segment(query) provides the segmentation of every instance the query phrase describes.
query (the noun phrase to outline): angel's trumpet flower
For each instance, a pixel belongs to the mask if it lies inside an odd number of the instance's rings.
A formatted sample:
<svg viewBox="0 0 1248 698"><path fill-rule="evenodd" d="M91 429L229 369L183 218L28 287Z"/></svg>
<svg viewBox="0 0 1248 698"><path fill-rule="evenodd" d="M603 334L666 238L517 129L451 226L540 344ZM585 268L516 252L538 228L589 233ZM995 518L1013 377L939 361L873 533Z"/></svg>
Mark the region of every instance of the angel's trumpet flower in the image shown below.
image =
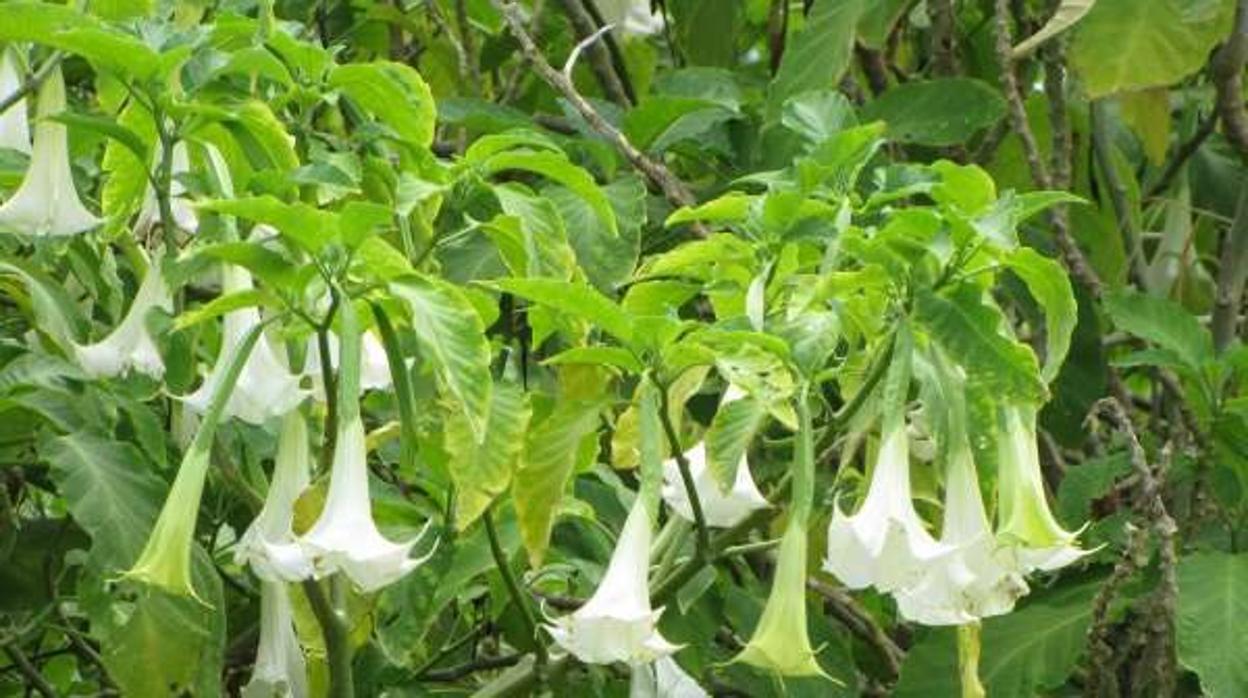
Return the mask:
<svg viewBox="0 0 1248 698"><path fill-rule="evenodd" d="M816 659L808 636L806 608L806 567L808 538L804 522L799 516L790 519L780 545L772 588L758 624L746 647L732 660L746 663L782 676L826 676Z"/></svg>
<svg viewBox="0 0 1248 698"><path fill-rule="evenodd" d="M389 389L392 383L387 355L381 342L372 332L365 332L362 337L362 348L360 378L360 387L362 391ZM318 339L314 336L309 339L303 373L312 379L313 395L316 400L322 402L326 400ZM339 341L336 335L332 334L328 336L330 363L331 367L337 368L339 361Z"/></svg>
<svg viewBox="0 0 1248 698"><path fill-rule="evenodd" d="M897 419L890 426L887 422L866 498L856 514L847 517L837 505L828 532L828 550L823 569L838 577L848 588L857 589L873 586L887 593L919 582L926 565L949 550L933 538L916 512L911 497L908 445L909 439L903 419Z"/></svg>
<svg viewBox="0 0 1248 698"><path fill-rule="evenodd" d="M648 508L640 495L633 505L622 529L606 571L593 596L578 610L547 625L547 629L558 644L583 662L600 664L623 662L635 665L650 662L673 653L679 648L669 642L658 632L657 623L663 609L651 609L648 578L652 530Z"/></svg>
<svg viewBox="0 0 1248 698"><path fill-rule="evenodd" d="M756 510L765 508L770 505L759 491L752 477L747 460L744 456L737 468L737 473L732 489L726 492L721 490L708 464L704 443L700 443L684 454L689 464L690 471L706 523L713 527L731 527L743 520ZM678 515L689 521L694 520L691 504L675 458L664 462L662 498Z"/></svg>
<svg viewBox="0 0 1248 698"><path fill-rule="evenodd" d="M1057 521L1047 503L1037 449L1034 410L1012 407L1003 410L1003 432L999 441L998 491L998 538L1017 554L1017 563L1025 573L1035 570L1055 570L1071 563L1089 552L1078 547L1076 543L1077 532L1066 531Z"/></svg>
<svg viewBox="0 0 1248 698"><path fill-rule="evenodd" d="M7 148L30 154L31 147L26 101L24 97L11 104L7 110L0 114L0 148ZM0 49L0 99L8 98L21 88L21 79L18 69L16 52L10 48Z"/></svg>
<svg viewBox="0 0 1248 698"><path fill-rule="evenodd" d="M261 583L261 617L258 648L252 675L242 694L243 698L305 698L308 694L306 663L294 629L292 608L285 585L279 582L266 581Z"/></svg>
<svg viewBox="0 0 1248 698"><path fill-rule="evenodd" d="M950 548L949 554L931 563L919 584L894 592L899 611L904 618L927 625L959 625L1010 612L1016 600L1027 593L1028 587L1022 576L1011 563L1009 552L999 545L991 529L977 481L972 455L969 446L964 442L951 456L946 485L944 518L940 542Z"/></svg>
<svg viewBox="0 0 1248 698"><path fill-rule="evenodd" d="M313 568L296 539L292 526L295 502L309 483L309 465L311 461L306 423L299 410L293 410L283 418L273 476L263 507L241 538L236 549L235 557L238 564L249 564L260 578L272 581L298 581L312 577Z"/></svg>
<svg viewBox="0 0 1248 698"><path fill-rule="evenodd" d="M87 346L74 345L74 351L79 363L87 374L95 378L117 376L133 370L158 379L164 375L164 365L158 349L147 328L146 319L153 309L172 310L172 297L162 277L160 258L151 262L129 310L117 327L105 339Z"/></svg>
<svg viewBox="0 0 1248 698"><path fill-rule="evenodd" d="M692 677L688 675L671 656L657 658L653 663L635 665L631 667L629 698L707 698L709 695Z"/></svg>
<svg viewBox="0 0 1248 698"><path fill-rule="evenodd" d="M29 167L21 184L11 198L0 207L0 226L31 236L66 236L80 233L99 225L102 221L87 210L81 202L73 181L68 144L68 134L65 125L48 118L65 110L66 106L65 84L58 66L46 78L39 92L33 151Z"/></svg>
<svg viewBox="0 0 1248 698"><path fill-rule="evenodd" d="M192 582L191 557L193 545L193 536L203 489L210 461L211 449L216 428L245 363L261 335L261 328L255 326L224 357L222 375L194 438L186 451L168 496L144 548L135 565L123 576L162 588L171 593L196 597Z"/></svg>
<svg viewBox="0 0 1248 698"><path fill-rule="evenodd" d="M245 366L226 407L226 414L254 424L262 424L270 418L284 415L300 404L308 392L299 387L299 378L288 370L263 334ZM205 409L224 372L224 362L248 331L261 323L258 310L254 306L229 312L225 316L221 351L217 361L199 389L182 400L199 413ZM251 276L245 269L226 264L223 268L223 292L227 294L253 289Z"/></svg>
<svg viewBox="0 0 1248 698"><path fill-rule="evenodd" d="M364 424L359 414L359 397L361 341L354 310L350 303L345 303L342 310L341 370L339 376L339 420L328 493L320 517L300 542L311 559L318 577L340 570L364 592L373 591L392 583L414 570L427 558L411 559L409 555L413 547L423 538L424 532L403 543L395 543L385 538L378 529L371 513Z"/></svg>
<svg viewBox="0 0 1248 698"><path fill-rule="evenodd" d="M198 228L198 216L191 202L185 198L186 188L176 177L190 172L190 165L186 142L179 141L173 145L171 152L171 170L173 177L170 186L170 208L174 224L181 229L189 233L195 233ZM135 226L138 231L147 231L161 222L161 217L158 199L155 191L149 184ZM153 166L159 166L158 158Z"/></svg>

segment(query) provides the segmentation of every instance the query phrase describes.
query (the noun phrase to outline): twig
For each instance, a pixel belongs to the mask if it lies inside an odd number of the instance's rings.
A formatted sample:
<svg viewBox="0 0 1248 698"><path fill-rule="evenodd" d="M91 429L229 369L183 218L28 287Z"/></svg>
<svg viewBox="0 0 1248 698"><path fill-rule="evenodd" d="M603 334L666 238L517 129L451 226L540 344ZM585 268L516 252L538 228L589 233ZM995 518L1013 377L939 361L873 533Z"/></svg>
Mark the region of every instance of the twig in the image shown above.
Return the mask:
<svg viewBox="0 0 1248 698"><path fill-rule="evenodd" d="M1235 337L1248 276L1248 186L1241 187L1236 215L1222 244L1211 327L1215 349L1220 353L1228 346Z"/></svg>
<svg viewBox="0 0 1248 698"><path fill-rule="evenodd" d="M1147 273L1140 233L1135 224L1135 219L1132 214L1126 185L1120 176L1114 162L1108 122L1107 107L1104 100L1094 100L1090 107L1093 152L1097 164L1106 183L1112 207L1118 220L1118 227L1129 257L1129 266L1135 279L1141 283L1145 280Z"/></svg>
<svg viewBox="0 0 1248 698"><path fill-rule="evenodd" d="M789 4L788 0L772 0L769 10L767 27L769 58L769 69L772 76L777 75L786 46L788 24Z"/></svg>
<svg viewBox="0 0 1248 698"><path fill-rule="evenodd" d="M898 677L905 653L858 603L852 596L842 589L810 577L807 582L807 587L825 599L825 609L855 635L872 647L883 662L891 678Z"/></svg>
<svg viewBox="0 0 1248 698"><path fill-rule="evenodd" d="M697 557L708 559L711 552L709 532L700 500L693 478L688 460L685 456L677 433L672 422L670 412L670 403L667 387L655 381L654 383L660 395L660 417L670 452L677 463L685 491L690 503L696 530L696 545Z"/></svg>
<svg viewBox="0 0 1248 698"><path fill-rule="evenodd" d="M607 98L613 102L625 107L631 106L633 102L613 64L609 50L603 45L593 46L589 55L590 65ZM565 13L575 32L583 43L599 31L593 17L578 0L561 0ZM569 74L566 81L571 85L571 79ZM595 42L590 41L587 47Z"/></svg>
<svg viewBox="0 0 1248 698"><path fill-rule="evenodd" d="M1248 160L1248 114L1245 109L1242 88L1242 78L1245 66L1248 61L1248 0L1238 0L1235 22L1231 35L1215 55L1211 63L1211 71L1217 94L1217 107L1227 139L1236 147L1243 159Z"/></svg>
<svg viewBox="0 0 1248 698"><path fill-rule="evenodd" d="M951 76L956 74L957 70L955 19L953 0L929 0L927 7L931 27L930 46L929 50L932 57L932 73L937 76Z"/></svg>
<svg viewBox="0 0 1248 698"><path fill-rule="evenodd" d="M633 86L624 55L613 32L607 34L604 38L604 43L609 52L614 70L630 102L635 105L638 101L638 97ZM587 12L593 19L596 26L605 26L607 23L593 0L581 0L582 4Z"/></svg>
<svg viewBox="0 0 1248 698"><path fill-rule="evenodd" d="M5 643L4 649L19 671L25 676L29 686L46 698L57 698L58 694L55 689L26 656L16 643Z"/></svg>
<svg viewBox="0 0 1248 698"><path fill-rule="evenodd" d="M524 55L544 81L563 96L594 131L606 139L621 152L634 168L641 172L674 206L693 206L696 201L689 189L661 163L652 159L637 149L622 132L604 119L585 98L578 93L574 85L550 65L535 43L524 24L519 8L512 2L501 0L492 0L495 7L500 10L512 33L520 44ZM698 236L706 237L705 229L696 225L693 229Z"/></svg>
<svg viewBox="0 0 1248 698"><path fill-rule="evenodd" d="M490 670L511 667L518 663L523 655L518 653L497 656L485 656L476 658L458 665L439 670L425 672L421 677L421 681L440 682L453 682L479 671Z"/></svg>
<svg viewBox="0 0 1248 698"><path fill-rule="evenodd" d="M1166 191L1190 158L1195 154L1216 128L1218 118L1216 113L1208 116L1200 122L1195 133L1187 140L1182 143L1172 158L1167 162L1166 167L1156 181L1147 191L1144 198L1149 199L1156 198Z"/></svg>
<svg viewBox="0 0 1248 698"><path fill-rule="evenodd" d="M857 41L854 49L871 93L876 97L888 89L888 67L883 55L880 51L871 49Z"/></svg>
<svg viewBox="0 0 1248 698"><path fill-rule="evenodd" d="M581 53L613 28L613 24L606 24L598 29L590 35L583 39L573 48L564 64L562 71L563 76L570 82L572 81L572 72Z"/></svg>

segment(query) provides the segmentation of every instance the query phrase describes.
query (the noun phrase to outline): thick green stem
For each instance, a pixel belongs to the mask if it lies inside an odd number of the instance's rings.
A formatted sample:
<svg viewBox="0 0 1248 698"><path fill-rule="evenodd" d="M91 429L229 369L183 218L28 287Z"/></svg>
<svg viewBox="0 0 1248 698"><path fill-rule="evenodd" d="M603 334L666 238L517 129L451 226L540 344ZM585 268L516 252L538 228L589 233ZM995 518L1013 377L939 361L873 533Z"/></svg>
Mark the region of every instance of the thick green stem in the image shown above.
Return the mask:
<svg viewBox="0 0 1248 698"><path fill-rule="evenodd" d="M535 645L536 670L541 673L549 660L545 645L540 636L537 620L528 597L521 588L512 571L509 560L500 543L491 509L486 509L482 517L493 557L510 596L521 612L527 630Z"/></svg>
<svg viewBox="0 0 1248 698"><path fill-rule="evenodd" d="M979 678L978 670L981 644L981 624L977 620L957 627L959 669L961 681L961 698L985 698L985 690Z"/></svg>
<svg viewBox="0 0 1248 698"><path fill-rule="evenodd" d="M326 661L329 669L330 683L328 693L329 698L353 698L354 692L352 673L352 652L349 639L350 629L342 602L345 595L344 580L331 578L331 596L336 597L337 603L332 602L318 581L313 579L305 580L301 585L321 629L326 651Z"/></svg>
<svg viewBox="0 0 1248 698"><path fill-rule="evenodd" d="M682 450L679 438L671 419L668 392L665 386L653 382L660 395L660 406L659 415L671 452L677 463L683 485L690 503L697 534L697 555L704 560L710 560L711 550L709 531L705 517L692 475L690 465Z"/></svg>

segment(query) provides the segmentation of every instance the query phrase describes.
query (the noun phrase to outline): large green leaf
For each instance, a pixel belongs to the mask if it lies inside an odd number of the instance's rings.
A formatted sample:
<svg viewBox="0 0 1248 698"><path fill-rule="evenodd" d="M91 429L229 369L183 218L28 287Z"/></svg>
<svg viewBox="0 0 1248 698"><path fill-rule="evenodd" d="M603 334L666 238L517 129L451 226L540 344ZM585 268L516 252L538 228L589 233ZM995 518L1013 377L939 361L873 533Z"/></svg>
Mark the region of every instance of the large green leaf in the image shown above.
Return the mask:
<svg viewBox="0 0 1248 698"><path fill-rule="evenodd" d="M849 64L857 21L862 11L863 0L822 0L815 4L806 20L805 27L795 36L790 39L784 53L779 70L770 85L767 107L769 120L777 120L786 101L794 95L813 90L835 88Z"/></svg>
<svg viewBox="0 0 1248 698"><path fill-rule="evenodd" d="M1248 554L1231 554L1216 552L1198 552L1182 559L1178 567L1179 599L1177 617L1178 652L1181 663L1194 670L1200 679L1204 694L1213 698L1229 698L1248 695L1248 611Z"/></svg>
<svg viewBox="0 0 1248 698"><path fill-rule="evenodd" d="M888 90L864 107L861 114L864 121L883 120L887 125L887 136L902 142L936 146L963 144L980 131L993 125L1005 115L1005 101L998 91L984 81L968 78L945 78L933 80L908 82Z"/></svg>
<svg viewBox="0 0 1248 698"><path fill-rule="evenodd" d="M371 63L359 63L339 66L330 73L329 84L345 93L393 129L400 138L418 147L426 148L432 144L436 122L436 110L430 88L416 70L407 65L388 61L378 61Z"/></svg>
<svg viewBox="0 0 1248 698"><path fill-rule="evenodd" d="M972 382L978 382L994 392L1007 402L1040 402L1046 395L1045 385L1040 377L1034 353L1027 347L1002 335L999 329L1002 317L999 311L982 303L974 290L949 297L924 292L917 295L915 307L919 321L954 359L965 368Z"/></svg>
<svg viewBox="0 0 1248 698"><path fill-rule="evenodd" d="M159 67L159 58L156 52L138 39L111 28L94 18L80 13L63 4L20 1L0 3L0 42L32 42L46 45L82 56L97 66L110 71L145 79L152 77Z"/></svg>
<svg viewBox="0 0 1248 698"><path fill-rule="evenodd" d="M511 483L513 471L524 444L524 438L531 413L526 393L515 384L500 382L493 389L484 442L477 443L465 416L457 415L448 420L445 431L445 449L451 454L450 473L456 487L455 524L457 529L464 530L480 516L497 496L505 492Z"/></svg>
<svg viewBox="0 0 1248 698"><path fill-rule="evenodd" d="M460 289L440 279L421 275L411 275L391 282L389 287L392 293L407 302L412 314L412 324L420 350L429 359L443 386L460 403L475 441L481 441L486 436L486 425L490 411L492 384L490 370L491 352L482 321L471 303Z"/></svg>
<svg viewBox="0 0 1248 698"><path fill-rule="evenodd" d="M1108 294L1105 299L1105 307L1118 328L1155 344L1160 348L1173 352L1192 368L1196 369L1213 356L1212 338L1196 317L1174 302L1141 293L1126 290Z"/></svg>
<svg viewBox="0 0 1248 698"><path fill-rule="evenodd" d="M1089 96L1094 98L1110 94L1173 84L1194 73L1204 65L1210 52L1231 31L1235 0L1100 0L1076 28L1070 50L1070 63L1079 74Z"/></svg>
<svg viewBox="0 0 1248 698"><path fill-rule="evenodd" d="M531 428L525 440L520 465L515 474L513 485L513 496L523 542L533 568L539 567L547 549L553 524L565 490L575 468L584 456L593 457L597 442L596 428L599 420L597 405L568 400L559 403L548 417Z"/></svg>
<svg viewBox="0 0 1248 698"><path fill-rule="evenodd" d="M706 453L708 465L721 489L726 492L731 489L736 479L738 467L745 456L751 441L766 422L769 413L765 402L752 397L745 397L720 405L706 434Z"/></svg>
<svg viewBox="0 0 1248 698"><path fill-rule="evenodd" d="M316 252L339 234L340 221L337 215L303 203L287 203L269 195L252 197L206 201L197 206L202 210L240 217L254 222L269 225L309 251Z"/></svg>
<svg viewBox="0 0 1248 698"><path fill-rule="evenodd" d="M613 235L618 232L618 226L610 200L588 172L573 163L561 152L524 150L505 150L489 157L480 165L483 172L488 175L510 170L520 170L540 175L561 184L581 197Z"/></svg>
<svg viewBox="0 0 1248 698"><path fill-rule="evenodd" d="M1012 613L987 619L983 624L980 676L988 696L995 698L1033 698L1062 684L1074 669L1086 646L1086 634L1092 617L1092 600L1099 586L1099 582L1091 582L1037 595ZM955 634L952 628L930 629L909 651L894 693L895 698L913 698L932 696L955 696L960 694Z"/></svg>
<svg viewBox="0 0 1248 698"><path fill-rule="evenodd" d="M1046 356L1040 375L1047 383L1056 378L1069 349L1078 314L1078 309L1071 284L1063 266L1054 260L1043 256L1030 248L1019 247L1005 259L1009 268L1023 280L1032 296L1044 311L1045 321Z"/></svg>
<svg viewBox="0 0 1248 698"><path fill-rule="evenodd" d="M632 318L616 303L583 283L545 279L503 279L492 284L501 290L521 297L532 302L547 306L585 320L596 325L625 344L632 343L634 332Z"/></svg>
<svg viewBox="0 0 1248 698"><path fill-rule="evenodd" d="M602 189L610 199L618 224L618 234L613 234L595 213L592 207L572 191L560 186L550 186L542 190L542 196L554 204L563 220L565 229L572 232L567 241L574 250L582 271L592 284L600 290L608 291L629 278L636 267L640 246L641 230L647 219L645 184L637 177L629 176L612 182Z"/></svg>

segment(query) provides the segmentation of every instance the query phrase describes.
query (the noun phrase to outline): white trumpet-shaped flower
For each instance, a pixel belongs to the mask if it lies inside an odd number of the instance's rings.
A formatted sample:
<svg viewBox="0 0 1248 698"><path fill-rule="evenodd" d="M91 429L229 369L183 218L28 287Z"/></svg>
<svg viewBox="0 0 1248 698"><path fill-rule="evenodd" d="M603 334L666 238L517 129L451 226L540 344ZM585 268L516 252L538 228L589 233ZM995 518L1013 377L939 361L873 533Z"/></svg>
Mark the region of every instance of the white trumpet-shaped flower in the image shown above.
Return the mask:
<svg viewBox="0 0 1248 698"><path fill-rule="evenodd" d="M362 335L361 349L360 386L361 392L372 390L385 390L393 384L386 352L381 342L374 334L367 332ZM325 401L325 392L318 340L314 335L309 340L304 366L303 374L311 378L314 399L320 402ZM339 363L339 341L336 335L331 334L328 338L329 344L330 366L336 369Z"/></svg>
<svg viewBox="0 0 1248 698"><path fill-rule="evenodd" d="M727 493L721 490L715 477L707 462L705 443L700 443L683 454L687 461L706 524L713 527L731 527L743 520L753 512L770 506L752 478L747 458L743 456L739 465L733 487ZM689 521L694 520L691 504L676 460L672 458L664 463L662 494L664 501L679 515Z"/></svg>
<svg viewBox="0 0 1248 698"><path fill-rule="evenodd" d="M288 370L266 338L262 335L248 359L226 407L225 413L253 424L261 424L273 417L284 415L299 405L308 392L299 387L300 378ZM250 307L229 312L225 316L221 350L214 366L199 389L182 400L201 414L206 408L217 385L224 374L226 359L251 328L261 323L258 309ZM225 264L223 268L223 292L227 294L249 290L253 287L250 274L243 268Z"/></svg>
<svg viewBox="0 0 1248 698"><path fill-rule="evenodd" d="M278 582L266 581L261 584L261 618L257 653L251 678L242 693L243 698L305 698L308 694L306 663L293 624L293 612L285 584Z"/></svg>
<svg viewBox="0 0 1248 698"><path fill-rule="evenodd" d="M116 376L134 370L157 379L164 375L164 365L158 349L146 326L146 318L155 309L170 311L172 307L172 297L161 273L161 263L158 258L150 264L128 312L114 330L103 340L87 346L74 345L74 351L79 363L87 374L95 378Z"/></svg>
<svg viewBox="0 0 1248 698"><path fill-rule="evenodd" d="M338 430L333 459L331 479L324 507L317 521L300 541L312 561L317 577L341 570L364 592L377 590L394 582L415 569L427 558L413 559L409 557L411 550L423 538L423 533L403 543L394 543L384 537L377 528L371 513L364 425L357 415L346 419Z"/></svg>
<svg viewBox="0 0 1248 698"><path fill-rule="evenodd" d="M298 410L293 410L283 418L272 480L262 509L242 536L236 549L235 557L238 564L249 564L258 577L271 581L298 581L312 577L313 569L292 529L295 502L309 483L309 464L311 460L306 422Z"/></svg>
<svg viewBox="0 0 1248 698"><path fill-rule="evenodd" d="M189 233L195 233L198 228L198 217L191 202L185 196L187 188L177 179L178 175L190 173L190 165L186 142L180 141L173 145L171 156L171 172L174 177L170 185L170 207L174 223L181 229ZM148 231L160 222L160 211L155 189L149 184L135 226L138 231ZM159 166L159 149L153 163L153 167Z"/></svg>
<svg viewBox="0 0 1248 698"><path fill-rule="evenodd" d="M0 114L0 148L8 148L29 154L31 149L26 100L22 98L11 104L7 110ZM21 88L21 79L16 52L11 48L0 49L0 99L6 98L16 93Z"/></svg>
<svg viewBox="0 0 1248 698"><path fill-rule="evenodd" d="M547 630L558 644L583 662L601 664L624 662L635 665L650 662L673 653L678 649L658 632L657 623L663 609L652 609L648 581L651 535L650 517L643 497L639 496L630 510L605 573L594 595L578 610L547 625Z"/></svg>
<svg viewBox="0 0 1248 698"><path fill-rule="evenodd" d="M931 563L918 584L894 592L899 611L904 618L927 625L959 625L1011 611L1016 600L1029 591L1021 573L1012 565L1010 553L999 545L991 529L977 481L971 450L965 443L951 455L946 483L945 508L940 542L951 549L949 554Z"/></svg>
<svg viewBox="0 0 1248 698"><path fill-rule="evenodd" d="M820 676L829 678L819 665L808 635L806 604L806 568L808 537L804 517L795 516L790 519L779 548L772 588L758 624L745 648L732 661L746 663L781 676Z"/></svg>
<svg viewBox="0 0 1248 698"><path fill-rule="evenodd" d="M1023 408L1006 408L1003 412L1003 432L999 441L998 492L998 538L1017 555L1017 564L1026 572L1037 570L1051 571L1065 566L1089 553L1076 545L1077 532L1066 531L1057 521L1047 503L1037 447L1034 411Z"/></svg>
<svg viewBox="0 0 1248 698"><path fill-rule="evenodd" d="M949 548L937 542L927 530L914 508L911 496L908 444L909 439L903 420L899 419L893 425L886 424L867 495L856 515L847 516L837 504L828 531L828 551L823 567L853 590L873 586L887 593L919 582L926 565L947 552Z"/></svg>
<svg viewBox="0 0 1248 698"><path fill-rule="evenodd" d="M58 66L47 76L39 92L33 152L23 181L11 198L0 207L0 225L30 236L63 236L81 233L103 222L86 209L81 202L73 181L68 144L68 134L65 125L48 118L65 110L66 98L64 81Z"/></svg>
<svg viewBox="0 0 1248 698"><path fill-rule="evenodd" d="M672 657L666 655L649 664L632 665L631 670L629 698L707 698L709 695L692 677L688 675Z"/></svg>

